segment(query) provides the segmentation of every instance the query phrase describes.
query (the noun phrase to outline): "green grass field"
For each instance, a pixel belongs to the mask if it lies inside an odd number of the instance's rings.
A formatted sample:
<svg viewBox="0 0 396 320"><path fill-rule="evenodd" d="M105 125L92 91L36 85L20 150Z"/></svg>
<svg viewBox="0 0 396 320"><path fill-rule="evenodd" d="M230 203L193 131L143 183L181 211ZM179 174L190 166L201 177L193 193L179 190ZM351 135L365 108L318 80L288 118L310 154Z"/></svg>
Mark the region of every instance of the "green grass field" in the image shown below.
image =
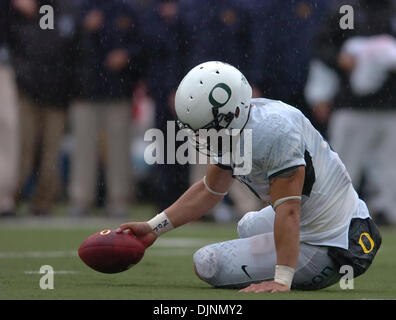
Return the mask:
<svg viewBox="0 0 396 320"><path fill-rule="evenodd" d="M128 271L113 275L101 274L90 269L81 262L77 255L77 250L80 244L87 236L101 229L118 227L118 221L102 219L87 220L71 224L66 218L58 217L54 219L35 220L33 224L25 223L24 219L10 223L0 223L0 299L24 299L87 299L180 300L191 299L196 300L227 299L231 300L254 299L302 299L307 300L326 299L396 299L396 229L382 229L383 244L371 268L363 275L355 280L354 290L341 290L338 284L324 290L312 292L296 291L289 293L263 294L243 294L231 289L214 289L198 279L193 272L192 254L199 248L209 243L231 239L237 237L235 224L223 225L205 222L191 224L175 230L161 237L154 246L147 251L142 261ZM40 290L39 281L42 276L39 272L41 265L50 265L55 269L54 290Z"/></svg>

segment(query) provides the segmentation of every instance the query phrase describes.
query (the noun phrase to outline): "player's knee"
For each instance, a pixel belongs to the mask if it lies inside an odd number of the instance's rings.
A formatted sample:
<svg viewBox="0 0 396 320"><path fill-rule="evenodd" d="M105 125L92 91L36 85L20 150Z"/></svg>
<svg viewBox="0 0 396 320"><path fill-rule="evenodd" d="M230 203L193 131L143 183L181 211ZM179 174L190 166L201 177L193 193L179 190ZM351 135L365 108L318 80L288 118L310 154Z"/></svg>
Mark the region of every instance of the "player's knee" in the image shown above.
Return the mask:
<svg viewBox="0 0 396 320"><path fill-rule="evenodd" d="M212 285L215 285L215 280L218 273L218 261L217 256L216 249L210 246L206 246L196 251L193 257L194 265L194 270L198 277L204 281Z"/></svg>
<svg viewBox="0 0 396 320"><path fill-rule="evenodd" d="M272 207L267 207L259 211L254 211L246 213L239 222L237 230L240 238L246 238L265 233L273 232L274 215L275 215L274 211L273 211Z"/></svg>
<svg viewBox="0 0 396 320"><path fill-rule="evenodd" d="M237 227L237 231L240 238L245 238L250 237L250 228L252 217L255 212L248 212L242 217L238 223Z"/></svg>

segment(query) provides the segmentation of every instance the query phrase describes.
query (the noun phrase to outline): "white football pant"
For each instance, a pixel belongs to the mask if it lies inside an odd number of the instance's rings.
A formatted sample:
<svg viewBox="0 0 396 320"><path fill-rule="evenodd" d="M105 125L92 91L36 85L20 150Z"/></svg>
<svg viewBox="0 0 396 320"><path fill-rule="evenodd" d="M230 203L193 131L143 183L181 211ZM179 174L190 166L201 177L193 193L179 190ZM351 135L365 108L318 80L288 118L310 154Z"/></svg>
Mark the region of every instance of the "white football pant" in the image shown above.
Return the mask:
<svg viewBox="0 0 396 320"><path fill-rule="evenodd" d="M247 213L238 224L238 232L240 239L231 240L206 246L200 249L195 253L193 258L196 271L201 278L212 286L219 287L242 288L254 283L273 280L277 260L275 247L273 230L275 213L273 207L269 206L259 211ZM300 247L297 267L292 284L292 289L307 290L315 290L330 286L338 281L341 276L338 269L332 260L327 254L327 247L310 245L305 243L300 243Z"/></svg>

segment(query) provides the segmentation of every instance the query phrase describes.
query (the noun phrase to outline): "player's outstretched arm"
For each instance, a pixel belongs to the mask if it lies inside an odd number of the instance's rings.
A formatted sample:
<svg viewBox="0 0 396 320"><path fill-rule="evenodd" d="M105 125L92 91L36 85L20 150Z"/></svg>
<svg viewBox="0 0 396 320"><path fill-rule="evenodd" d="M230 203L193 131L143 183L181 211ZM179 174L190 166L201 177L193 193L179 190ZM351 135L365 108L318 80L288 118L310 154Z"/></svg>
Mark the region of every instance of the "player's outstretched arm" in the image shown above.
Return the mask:
<svg viewBox="0 0 396 320"><path fill-rule="evenodd" d="M148 247L154 242L159 235L169 230L198 219L207 213L219 203L233 182L232 173L230 170L225 170L214 165L210 165L207 172L205 180L203 179L191 186L179 199L163 212L158 215L149 221L145 222L131 222L120 225L118 232L125 230L129 230L133 233Z"/></svg>
<svg viewBox="0 0 396 320"><path fill-rule="evenodd" d="M227 192L233 181L231 170L225 170L214 165L210 165L207 171L205 183L203 179L193 185L173 204L167 209L165 211L175 228L191 221L196 220L203 216L207 213L219 203Z"/></svg>
<svg viewBox="0 0 396 320"><path fill-rule="evenodd" d="M274 237L277 256L277 263L274 277L274 281L263 282L258 284L254 284L240 291L243 292L274 292L289 291L295 270L297 265L299 250L299 230L301 207L301 196L304 182L305 170L305 166L300 166L289 170L271 179L270 180L270 193L272 204L276 213L274 225Z"/></svg>

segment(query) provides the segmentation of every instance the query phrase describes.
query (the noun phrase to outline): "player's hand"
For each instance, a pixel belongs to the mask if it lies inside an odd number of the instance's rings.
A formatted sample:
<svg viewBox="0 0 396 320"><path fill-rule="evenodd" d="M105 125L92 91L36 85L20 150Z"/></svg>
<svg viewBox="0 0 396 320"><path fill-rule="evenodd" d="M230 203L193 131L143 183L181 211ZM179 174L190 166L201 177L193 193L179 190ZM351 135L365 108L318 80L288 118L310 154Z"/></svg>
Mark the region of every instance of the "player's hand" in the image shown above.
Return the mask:
<svg viewBox="0 0 396 320"><path fill-rule="evenodd" d="M349 54L345 53L341 53L338 57L338 61L337 61L339 68L347 72L352 72L356 65L356 58L353 56Z"/></svg>
<svg viewBox="0 0 396 320"><path fill-rule="evenodd" d="M91 32L95 32L99 30L102 26L104 22L104 16L103 12L98 9L94 9L87 14L84 20L84 27L86 31Z"/></svg>
<svg viewBox="0 0 396 320"><path fill-rule="evenodd" d="M252 284L249 286L239 291L240 292L254 292L258 293L263 292L289 292L290 290L287 286L273 281L265 281L267 282L263 282L256 284Z"/></svg>
<svg viewBox="0 0 396 320"><path fill-rule="evenodd" d="M142 243L146 248L150 246L154 243L157 238L157 234L153 232L151 228L147 222L131 222L129 223L125 223L120 225L120 227L115 231L118 233L125 232L129 232L135 235Z"/></svg>
<svg viewBox="0 0 396 320"><path fill-rule="evenodd" d="M108 54L105 61L105 66L112 71L119 71L125 68L129 62L129 57L128 53L126 49L115 49Z"/></svg>
<svg viewBox="0 0 396 320"><path fill-rule="evenodd" d="M258 98L263 96L262 92L259 88L258 86L253 85L252 88L252 97L254 98Z"/></svg>
<svg viewBox="0 0 396 320"><path fill-rule="evenodd" d="M37 1L33 0L12 0L12 6L22 14L26 17L30 19L35 18L38 12L38 10Z"/></svg>
<svg viewBox="0 0 396 320"><path fill-rule="evenodd" d="M330 103L324 102L320 103L319 103L313 107L313 114L315 119L319 124L324 125L328 123L331 113L331 107Z"/></svg>

